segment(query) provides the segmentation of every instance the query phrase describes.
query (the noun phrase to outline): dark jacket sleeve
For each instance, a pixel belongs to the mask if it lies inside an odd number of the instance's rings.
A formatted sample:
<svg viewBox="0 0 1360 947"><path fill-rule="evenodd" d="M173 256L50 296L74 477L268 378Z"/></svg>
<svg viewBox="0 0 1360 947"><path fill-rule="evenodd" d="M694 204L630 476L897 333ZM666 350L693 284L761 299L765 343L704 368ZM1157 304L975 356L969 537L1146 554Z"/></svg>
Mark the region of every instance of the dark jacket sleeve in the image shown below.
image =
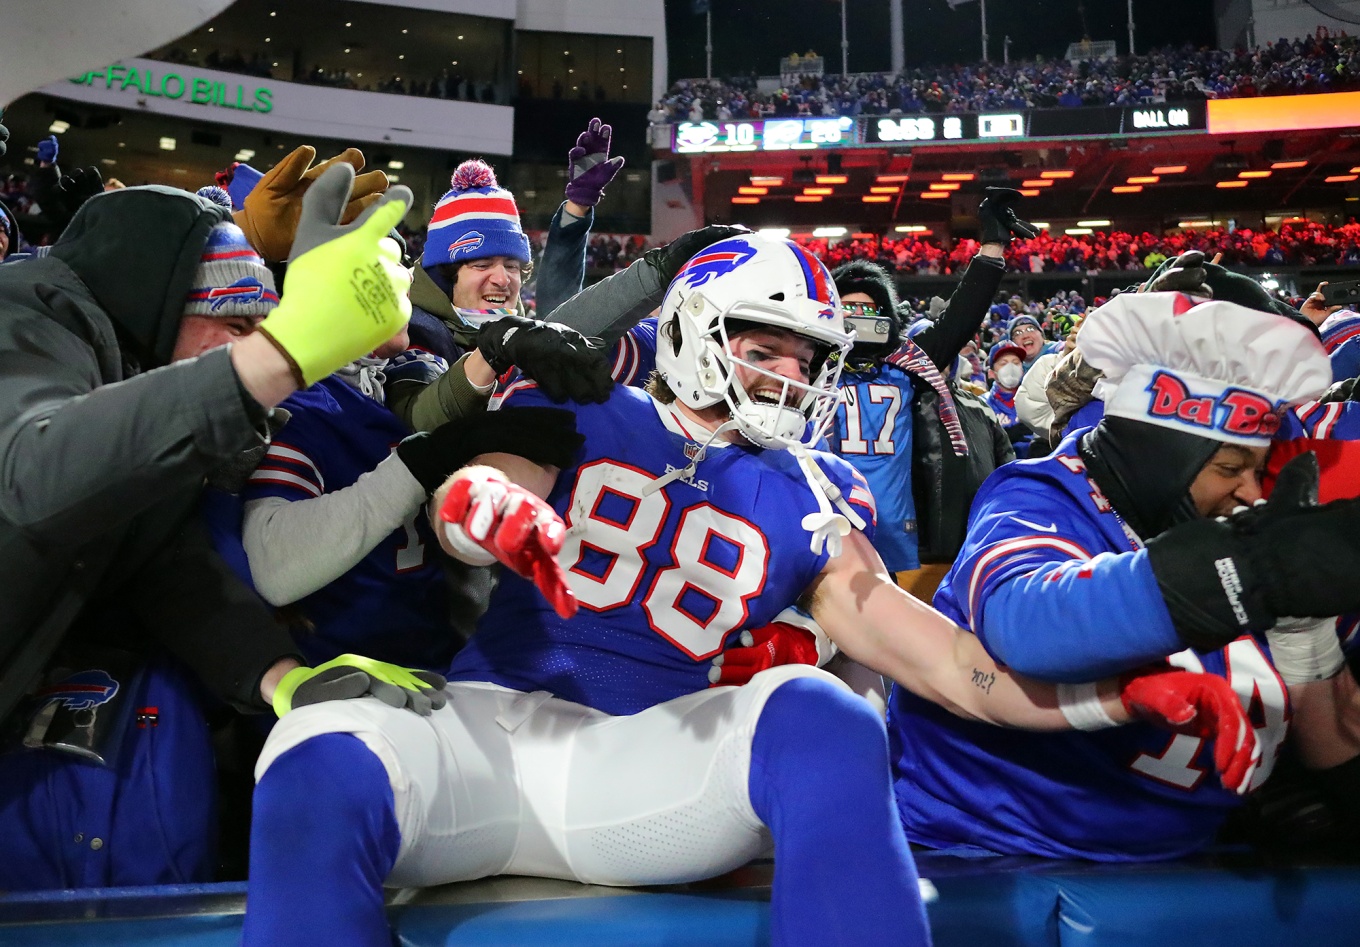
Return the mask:
<svg viewBox="0 0 1360 947"><path fill-rule="evenodd" d="M288 656L303 661L286 629L278 623L263 602L241 582L212 547L207 533L198 516L189 516L180 531L131 578L125 590L126 600L151 634L194 672L210 691L242 711L255 712L269 710L259 695L259 683L265 672L279 660Z"/></svg>
<svg viewBox="0 0 1360 947"><path fill-rule="evenodd" d="M587 242L593 223L593 207L585 218L576 218L566 212L565 201L553 218L541 259L538 265L536 299L538 318L544 319L564 302L581 291L585 277L585 261Z"/></svg>
<svg viewBox="0 0 1360 947"><path fill-rule="evenodd" d="M226 348L111 384L102 384L100 368L89 343L52 320L36 315L31 318L7 318L0 332L0 516L33 537L51 536L66 544L79 544L102 535L156 504L164 493L201 481L208 471L260 440Z"/></svg>
<svg viewBox="0 0 1360 947"><path fill-rule="evenodd" d="M656 267L644 256L625 269L593 285L574 296L549 315L539 316L547 321L567 325L588 337L602 339L606 351L662 303L668 286L662 282Z"/></svg>
<svg viewBox="0 0 1360 947"><path fill-rule="evenodd" d="M938 322L912 338L942 372L948 369L967 343L979 330L1005 273L1004 260L975 254Z"/></svg>

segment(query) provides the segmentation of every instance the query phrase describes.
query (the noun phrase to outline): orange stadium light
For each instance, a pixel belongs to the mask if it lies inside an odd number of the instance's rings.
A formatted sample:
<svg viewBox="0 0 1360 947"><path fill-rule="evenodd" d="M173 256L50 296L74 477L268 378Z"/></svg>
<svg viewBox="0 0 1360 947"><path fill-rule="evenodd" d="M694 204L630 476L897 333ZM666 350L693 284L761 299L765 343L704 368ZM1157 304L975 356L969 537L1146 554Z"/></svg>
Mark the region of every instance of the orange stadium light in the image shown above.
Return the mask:
<svg viewBox="0 0 1360 947"><path fill-rule="evenodd" d="M1222 181L1216 182L1216 187L1222 189L1239 188L1243 188L1247 186L1249 182L1242 180L1235 180L1231 181Z"/></svg>
<svg viewBox="0 0 1360 947"><path fill-rule="evenodd" d="M817 184L827 185L844 184L848 182L848 176L844 175L818 175L814 178Z"/></svg>
<svg viewBox="0 0 1360 947"><path fill-rule="evenodd" d="M921 192L920 197L923 199L948 199L951 195L949 191L933 190L935 191L929 191Z"/></svg>
<svg viewBox="0 0 1360 947"><path fill-rule="evenodd" d="M959 190L961 186L959 183L942 183L937 182L928 184L928 189L932 191L946 192Z"/></svg>
<svg viewBox="0 0 1360 947"><path fill-rule="evenodd" d="M881 174L876 176L876 181L880 183L901 183L909 180L909 175L905 174Z"/></svg>
<svg viewBox="0 0 1360 947"><path fill-rule="evenodd" d="M1272 171L1268 170L1248 170L1239 172L1238 177L1244 179L1256 179L1267 178L1272 175Z"/></svg>
<svg viewBox="0 0 1360 947"><path fill-rule="evenodd" d="M1031 197L1038 196L1041 192L1041 190L1037 188L1023 188L1018 190L1022 196Z"/></svg>
<svg viewBox="0 0 1360 947"><path fill-rule="evenodd" d="M739 186L738 193L742 195L757 195L762 196L768 194L768 188L763 186Z"/></svg>
<svg viewBox="0 0 1360 947"><path fill-rule="evenodd" d="M1126 184L1135 185L1155 184L1159 182L1159 176L1155 175L1147 175L1143 176L1134 176L1127 178Z"/></svg>
<svg viewBox="0 0 1360 947"><path fill-rule="evenodd" d="M795 195L794 200L801 203L808 203L821 202L824 198L819 195Z"/></svg>
<svg viewBox="0 0 1360 947"><path fill-rule="evenodd" d="M1349 173L1360 173L1360 166L1350 168Z"/></svg>
<svg viewBox="0 0 1360 947"><path fill-rule="evenodd" d="M1183 173L1187 170L1187 165L1177 165L1175 166L1162 166L1152 168L1152 175L1165 175Z"/></svg>
<svg viewBox="0 0 1360 947"><path fill-rule="evenodd" d="M1325 177L1324 179L1325 183L1343 183L1357 180L1360 175L1354 174L1339 174Z"/></svg>
<svg viewBox="0 0 1360 947"><path fill-rule="evenodd" d="M1022 186L1027 189L1044 188L1053 186L1054 181L1047 179L1031 179L1022 182Z"/></svg>
<svg viewBox="0 0 1360 947"><path fill-rule="evenodd" d="M1142 184L1135 184L1133 185L1125 185L1115 186L1111 188L1112 193L1121 194L1138 193L1143 190Z"/></svg>
<svg viewBox="0 0 1360 947"><path fill-rule="evenodd" d="M783 178L778 176L767 176L753 175L750 180L752 185L758 186L777 187L783 185Z"/></svg>
<svg viewBox="0 0 1360 947"><path fill-rule="evenodd" d="M897 194L902 190L900 186L871 186L868 191L872 194Z"/></svg>
<svg viewBox="0 0 1360 947"><path fill-rule="evenodd" d="M1282 170L1302 168L1307 166L1308 162L1301 160L1293 160L1289 161L1280 161L1272 163L1270 166L1272 170Z"/></svg>
<svg viewBox="0 0 1360 947"><path fill-rule="evenodd" d="M1049 170L1041 172L1040 177L1044 179L1065 179L1072 178L1075 173L1073 170Z"/></svg>
<svg viewBox="0 0 1360 947"><path fill-rule="evenodd" d="M861 201L865 203L886 203L892 200L892 196L870 194L861 197Z"/></svg>
<svg viewBox="0 0 1360 947"><path fill-rule="evenodd" d="M751 197L735 196L730 199L733 204L759 204L761 201L759 197Z"/></svg>
<svg viewBox="0 0 1360 947"><path fill-rule="evenodd" d="M834 193L834 189L830 187L806 187L802 190L804 195L815 196L829 196Z"/></svg>
<svg viewBox="0 0 1360 947"><path fill-rule="evenodd" d="M974 180L976 176L974 173L946 173L942 175L942 180L949 182L966 182Z"/></svg>

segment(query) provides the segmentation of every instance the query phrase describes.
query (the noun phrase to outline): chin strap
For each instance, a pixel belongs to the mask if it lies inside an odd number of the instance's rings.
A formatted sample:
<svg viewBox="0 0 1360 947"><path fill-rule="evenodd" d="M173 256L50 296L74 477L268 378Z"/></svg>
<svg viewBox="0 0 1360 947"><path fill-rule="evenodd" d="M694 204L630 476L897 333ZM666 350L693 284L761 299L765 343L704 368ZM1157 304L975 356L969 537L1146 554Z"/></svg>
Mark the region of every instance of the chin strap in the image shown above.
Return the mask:
<svg viewBox="0 0 1360 947"><path fill-rule="evenodd" d="M708 448L722 434L737 427L737 423L732 419L716 427L700 446L693 459L685 467L672 470L644 486L642 491L645 497L653 494L675 480L687 480L693 477L697 471L698 464L705 458Z"/></svg>
<svg viewBox="0 0 1360 947"><path fill-rule="evenodd" d="M789 448L797 462L819 507L818 513L807 514L800 524L811 533L810 548L813 553L820 555L824 547L831 558L840 557L842 550L842 538L849 535L852 529L863 529L866 523L848 503L839 489L809 455L803 444L795 444Z"/></svg>

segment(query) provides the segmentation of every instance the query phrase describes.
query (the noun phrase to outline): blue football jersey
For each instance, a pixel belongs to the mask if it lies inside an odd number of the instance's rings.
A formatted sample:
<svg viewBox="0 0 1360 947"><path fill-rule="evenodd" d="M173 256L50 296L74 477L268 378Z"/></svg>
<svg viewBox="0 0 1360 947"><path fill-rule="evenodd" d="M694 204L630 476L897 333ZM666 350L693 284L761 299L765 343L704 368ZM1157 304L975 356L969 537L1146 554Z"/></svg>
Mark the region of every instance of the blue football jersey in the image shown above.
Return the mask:
<svg viewBox="0 0 1360 947"><path fill-rule="evenodd" d="M452 332L439 317L415 307L408 325L408 348L386 362L384 371L388 384L405 381L411 381L424 385L432 383L463 355L464 351L457 343Z"/></svg>
<svg viewBox="0 0 1360 947"><path fill-rule="evenodd" d="M617 383L627 386L643 387L655 369L657 330L657 318L648 317L629 330L614 346L611 370L612 376Z"/></svg>
<svg viewBox="0 0 1360 947"><path fill-rule="evenodd" d="M581 608L570 621L559 618L531 583L505 571L475 635L455 659L449 678L493 682L524 691L542 690L611 714L629 714L707 687L711 659L737 641L740 629L767 624L780 610L793 604L825 566L826 553L813 553L801 519L819 508L792 453L714 443L693 474L648 493L647 488L666 473L687 467L708 433L636 388L616 386L606 404L568 404L586 441L574 465L562 471L547 499L569 527L560 558ZM811 454L865 520L872 536L873 497L853 469L832 455ZM514 406L550 404L532 383L521 380L506 393L504 403Z"/></svg>
<svg viewBox="0 0 1360 947"><path fill-rule="evenodd" d="M881 524L876 533L875 547L891 573L919 568L919 540L912 483L913 384L910 375L896 366L881 362L862 372L843 372L840 383L842 399L837 409L834 433L829 439L833 450L857 469L866 479L879 507Z"/></svg>
<svg viewBox="0 0 1360 947"><path fill-rule="evenodd" d="M340 578L295 603L306 622L293 624L296 643L310 662L323 662L349 651L404 665L440 670L447 667L458 644L449 630L449 600L442 569L435 555L438 545L422 507ZM272 496L294 501L316 498L350 486L376 466L408 432L400 420L382 405L333 376L289 397L283 404L292 414L241 493L245 501Z"/></svg>
<svg viewBox="0 0 1360 947"><path fill-rule="evenodd" d="M936 847L969 846L992 852L1121 861L1170 858L1204 848L1240 798L1218 784L1210 742L1139 723L1095 732L1031 733L965 721L897 687L890 696L889 727L896 796L909 839ZM1160 628L1168 621L1154 580L1142 569L1146 555L1090 478L1076 450L1077 431L1048 458L1012 463L994 473L976 497L966 543L936 596L935 606L956 622L977 632L986 646L988 625L1008 623L1026 635L1041 636L1057 649L1080 647L1083 632L1095 629L1115 642ZM1265 640L1244 636L1220 651L1202 654L1186 650L1170 656L1173 665L1227 678L1247 709L1264 752L1252 788L1266 780L1288 727L1290 708L1286 687L1271 665ZM1024 595L1008 598L1001 587L1015 581L1029 582Z"/></svg>

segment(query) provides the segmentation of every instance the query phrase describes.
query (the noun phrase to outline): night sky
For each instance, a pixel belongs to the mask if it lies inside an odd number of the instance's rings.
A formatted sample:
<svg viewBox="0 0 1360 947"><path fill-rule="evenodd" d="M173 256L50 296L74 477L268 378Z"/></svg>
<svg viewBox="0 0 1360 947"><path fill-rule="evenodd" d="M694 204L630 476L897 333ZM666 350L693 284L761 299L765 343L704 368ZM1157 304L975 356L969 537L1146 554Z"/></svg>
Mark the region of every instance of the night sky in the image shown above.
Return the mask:
<svg viewBox="0 0 1360 947"><path fill-rule="evenodd" d="M812 49L827 58L827 72L840 72L840 4L834 0L712 0L714 76L739 73L778 74L778 59L795 50L802 53ZM1069 43L1082 37L1081 5L1093 40L1115 39L1121 55L1127 51L1127 0L987 0L991 60L1001 61L1003 36L1011 36L1011 58L1060 57ZM980 60L979 0L950 9L944 0L903 0L906 65L911 66ZM1198 45L1215 45L1213 0L1133 0L1138 52L1153 46L1190 41ZM891 65L888 0L846 0L850 72L887 71ZM666 0L670 79L705 75L704 16L692 14L693 0Z"/></svg>

